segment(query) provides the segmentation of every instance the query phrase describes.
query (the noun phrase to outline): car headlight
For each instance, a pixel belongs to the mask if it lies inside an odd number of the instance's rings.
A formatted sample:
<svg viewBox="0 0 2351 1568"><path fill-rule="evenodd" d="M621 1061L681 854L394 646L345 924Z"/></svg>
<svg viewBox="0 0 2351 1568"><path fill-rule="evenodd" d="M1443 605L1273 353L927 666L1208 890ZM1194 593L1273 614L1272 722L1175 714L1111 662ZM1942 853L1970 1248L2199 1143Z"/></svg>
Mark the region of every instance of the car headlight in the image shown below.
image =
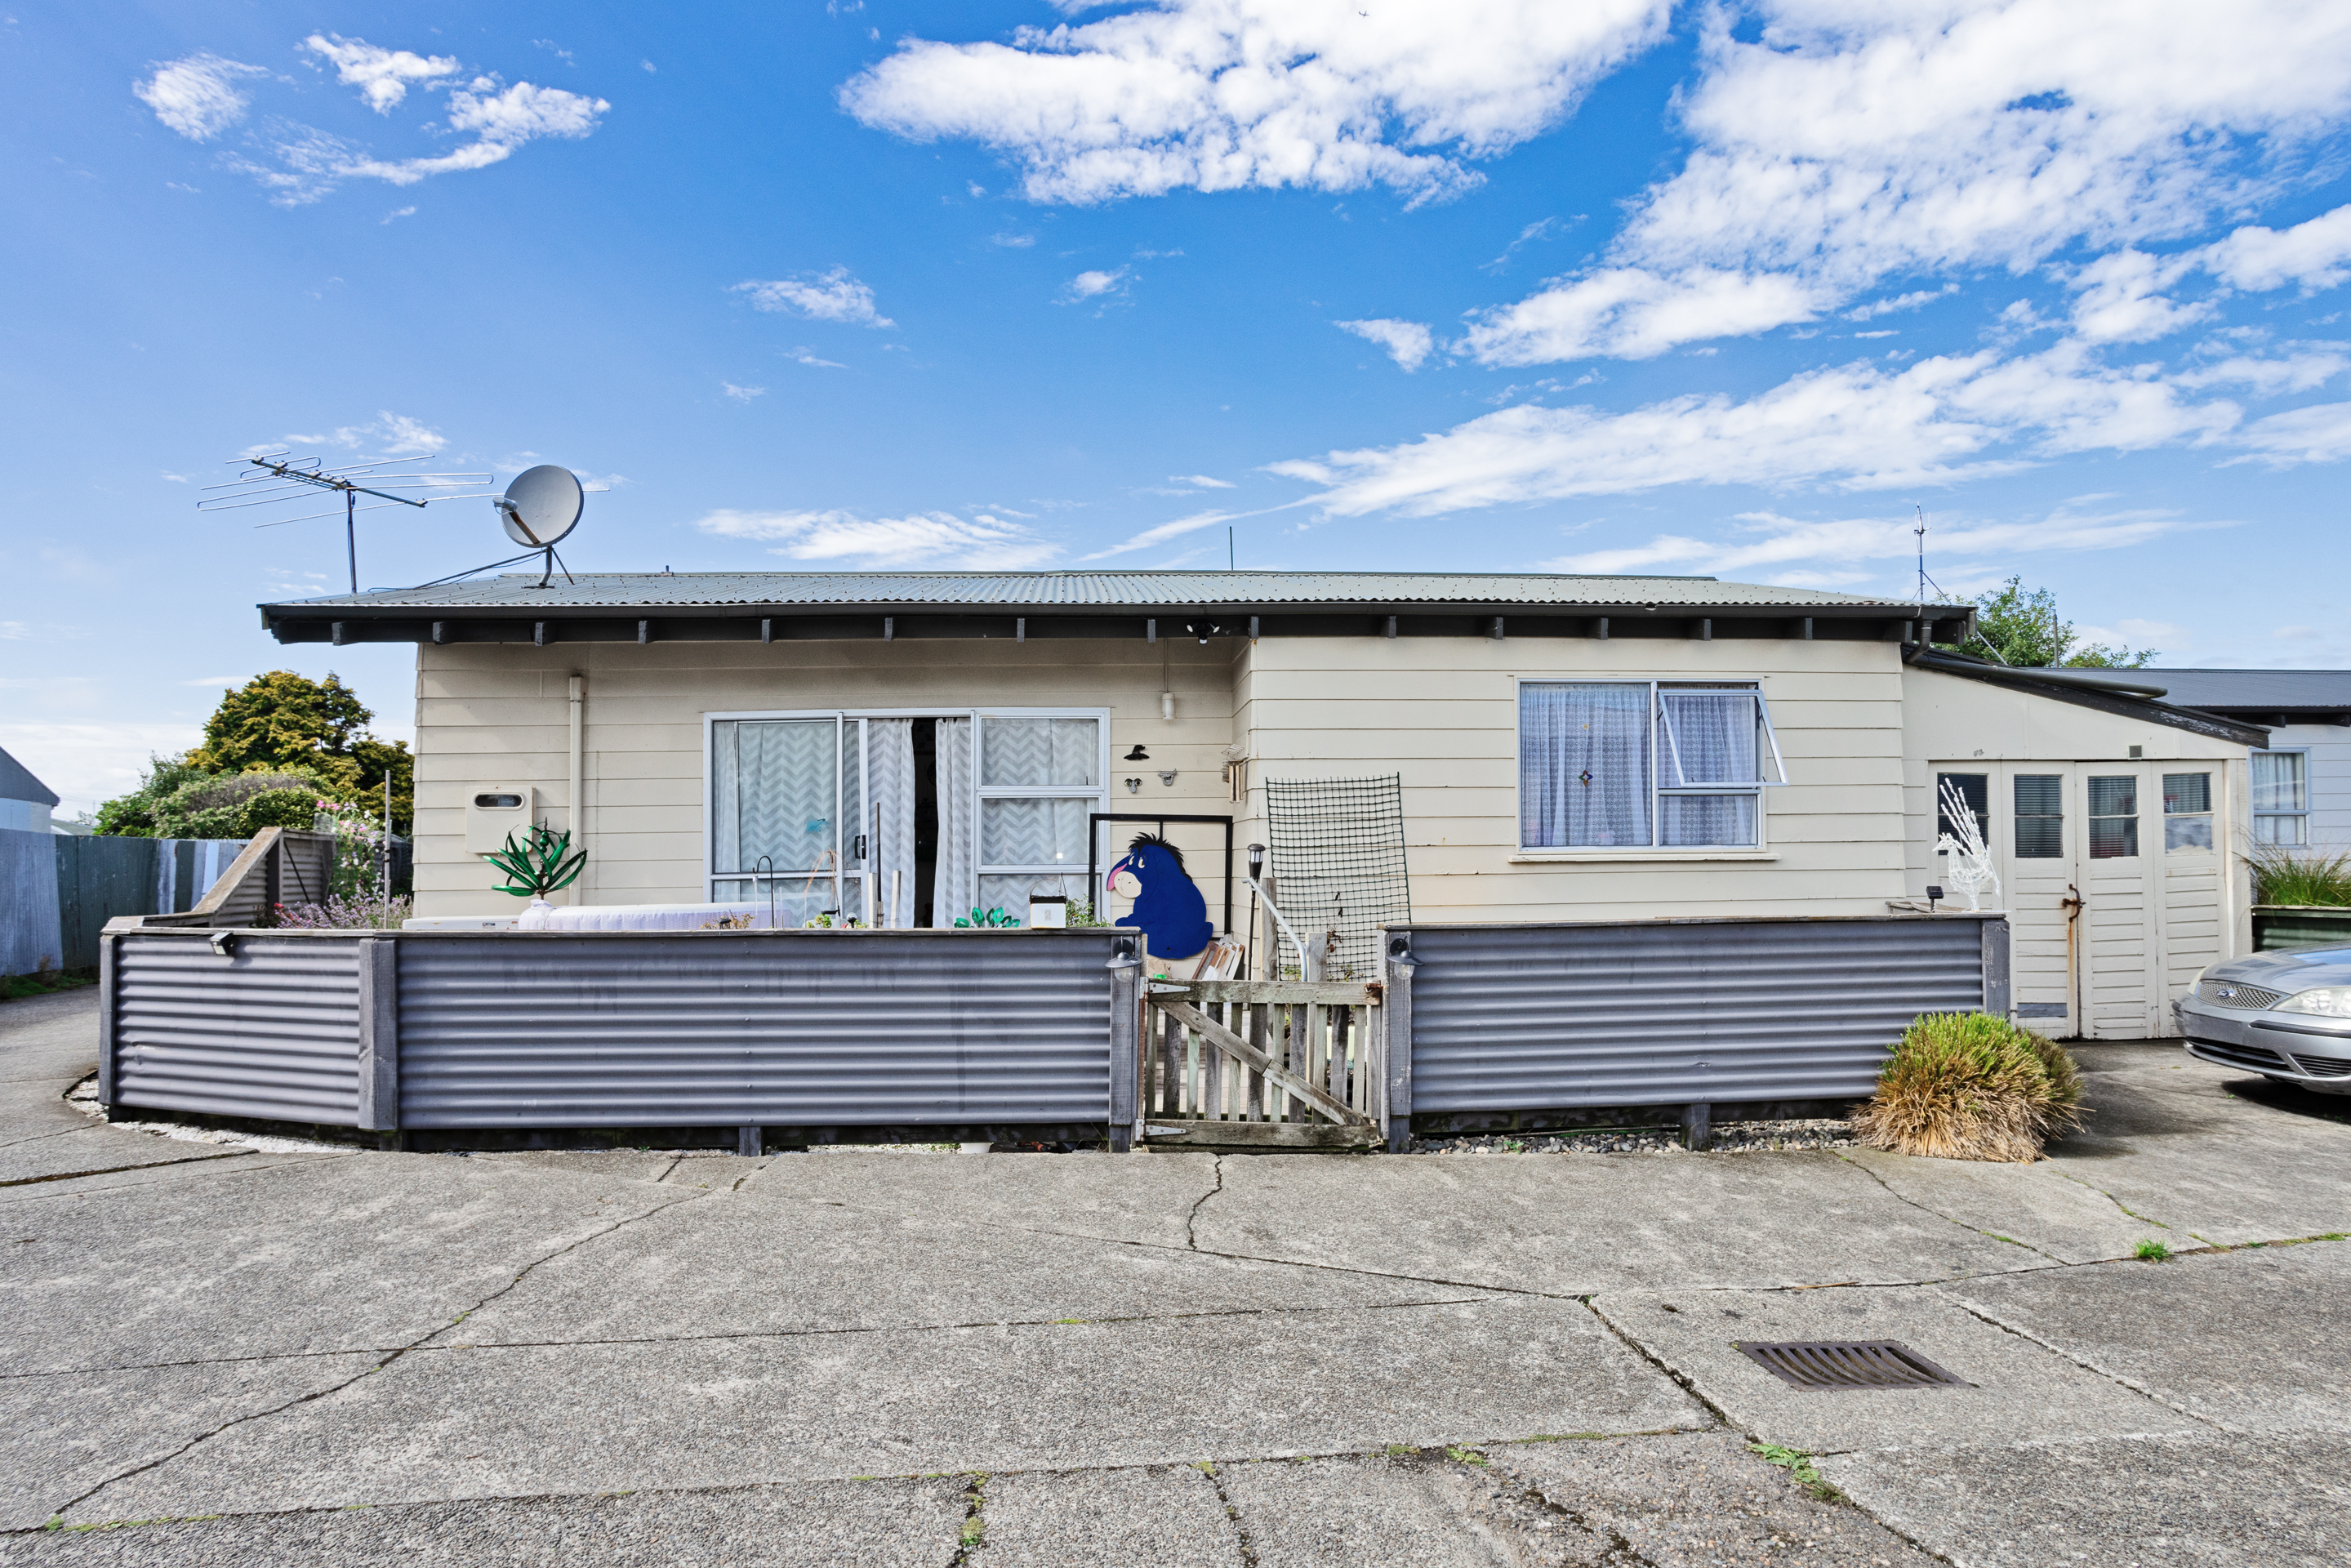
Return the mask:
<svg viewBox="0 0 2351 1568"><path fill-rule="evenodd" d="M2300 992L2276 1004L2273 1010L2351 1019L2351 987L2321 987Z"/></svg>

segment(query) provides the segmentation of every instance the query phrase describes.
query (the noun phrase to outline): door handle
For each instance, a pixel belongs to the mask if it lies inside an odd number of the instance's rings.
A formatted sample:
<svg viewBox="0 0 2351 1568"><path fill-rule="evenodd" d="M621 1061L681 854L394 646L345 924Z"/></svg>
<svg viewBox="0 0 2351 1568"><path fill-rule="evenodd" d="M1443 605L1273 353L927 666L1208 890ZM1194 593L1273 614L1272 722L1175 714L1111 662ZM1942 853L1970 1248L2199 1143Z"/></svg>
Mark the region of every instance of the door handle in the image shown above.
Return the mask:
<svg viewBox="0 0 2351 1568"><path fill-rule="evenodd" d="M2069 883L2067 896L2060 901L2060 908L2067 912L2069 919L2073 918L2083 909L2086 907L2086 902L2080 897L2077 885Z"/></svg>
<svg viewBox="0 0 2351 1568"><path fill-rule="evenodd" d="M852 842L852 858L861 862L867 858L867 835L861 833L854 836Z"/></svg>

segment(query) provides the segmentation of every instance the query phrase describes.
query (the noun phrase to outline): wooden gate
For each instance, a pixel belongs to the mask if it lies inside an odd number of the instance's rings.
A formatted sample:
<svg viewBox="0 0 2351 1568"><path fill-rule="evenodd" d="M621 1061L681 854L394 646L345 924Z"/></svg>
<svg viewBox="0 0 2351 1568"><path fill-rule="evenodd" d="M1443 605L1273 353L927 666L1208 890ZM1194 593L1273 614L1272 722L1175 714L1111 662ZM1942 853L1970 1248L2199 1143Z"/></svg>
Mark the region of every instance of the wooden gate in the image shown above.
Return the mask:
<svg viewBox="0 0 2351 1568"><path fill-rule="evenodd" d="M1384 1140L1385 1120L1385 1044L1380 985L1331 982L1226 980L1152 983L1145 998L1138 1078L1144 1142L1167 1145L1324 1149L1369 1147Z"/></svg>

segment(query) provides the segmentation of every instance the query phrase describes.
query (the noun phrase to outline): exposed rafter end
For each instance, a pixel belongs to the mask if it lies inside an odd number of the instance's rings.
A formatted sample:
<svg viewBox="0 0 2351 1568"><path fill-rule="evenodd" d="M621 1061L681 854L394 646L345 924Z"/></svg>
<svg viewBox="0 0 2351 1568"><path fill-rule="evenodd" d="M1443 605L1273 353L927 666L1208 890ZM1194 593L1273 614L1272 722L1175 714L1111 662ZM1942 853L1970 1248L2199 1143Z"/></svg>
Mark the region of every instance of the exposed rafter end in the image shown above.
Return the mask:
<svg viewBox="0 0 2351 1568"><path fill-rule="evenodd" d="M637 623L637 640L640 644L648 644L653 641L652 632L652 622L648 620L640 620Z"/></svg>

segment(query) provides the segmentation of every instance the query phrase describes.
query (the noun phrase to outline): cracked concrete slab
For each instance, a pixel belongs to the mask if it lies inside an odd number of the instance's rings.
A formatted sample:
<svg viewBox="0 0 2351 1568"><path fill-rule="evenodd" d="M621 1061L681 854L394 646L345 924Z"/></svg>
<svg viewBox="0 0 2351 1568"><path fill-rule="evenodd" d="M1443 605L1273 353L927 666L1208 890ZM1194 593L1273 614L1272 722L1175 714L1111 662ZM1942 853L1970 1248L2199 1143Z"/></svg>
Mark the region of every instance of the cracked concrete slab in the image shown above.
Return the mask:
<svg viewBox="0 0 2351 1568"><path fill-rule="evenodd" d="M1099 1470L1014 1473L987 1478L984 1491L984 1562L991 1568L1102 1568L1107 1564L1149 1565L1153 1568L1245 1568L1241 1536L1210 1476L1196 1465L1179 1465Z"/></svg>
<svg viewBox="0 0 2351 1568"><path fill-rule="evenodd" d="M374 1568L387 1562L497 1564L504 1568L939 1568L954 1561L966 1510L959 1479L932 1479L793 1484L692 1493L660 1492L448 1503L247 1517L0 1537L0 1564L96 1568Z"/></svg>
<svg viewBox="0 0 2351 1568"><path fill-rule="evenodd" d="M246 1178L282 1166L310 1164L347 1157L341 1155L245 1152L233 1160L139 1166L123 1170L0 1188L0 1215L44 1213L59 1201L78 1202L99 1193L125 1193L139 1189L185 1183L209 1183ZM0 1220L0 1228L14 1221Z"/></svg>
<svg viewBox="0 0 2351 1568"><path fill-rule="evenodd" d="M115 1477L162 1459L224 1426L333 1388L375 1364L376 1355L343 1355L206 1365L0 1378L0 1530L37 1529L78 1498Z"/></svg>
<svg viewBox="0 0 2351 1568"><path fill-rule="evenodd" d="M1672 1371L1737 1427L1768 1442L1815 1452L1967 1441L2007 1442L2106 1435L2209 1432L2214 1429L2031 1342L1986 1322L1933 1289L1853 1289L1773 1292L1681 1292L1601 1297L1592 1304L1606 1320ZM1878 1341L1897 1341L1973 1386L1801 1392L1733 1347L1739 1342Z"/></svg>
<svg viewBox="0 0 2351 1568"><path fill-rule="evenodd" d="M68 1084L96 1068L98 1053L98 993L95 987L0 1002L0 1081L65 1079Z"/></svg>
<svg viewBox="0 0 2351 1568"><path fill-rule="evenodd" d="M58 1135L29 1139L0 1148L0 1191L12 1185L40 1183L140 1167L237 1157L251 1151L113 1128L84 1121L78 1128L58 1132Z"/></svg>
<svg viewBox="0 0 2351 1568"><path fill-rule="evenodd" d="M1484 1451L1496 1479L1534 1492L1596 1534L1620 1543L1644 1563L1667 1568L1747 1563L1844 1568L1922 1568L1935 1561L1857 1508L1817 1496L1786 1469L1764 1461L1739 1435L1717 1432L1492 1447Z"/></svg>
<svg viewBox="0 0 2351 1568"><path fill-rule="evenodd" d="M480 1152L469 1155L470 1161L486 1167L507 1167L534 1172L569 1172L612 1180L655 1182L679 1159L675 1151L626 1149L575 1149Z"/></svg>
<svg viewBox="0 0 2351 1568"><path fill-rule="evenodd" d="M0 1249L0 1309L12 1329L0 1342L0 1374L392 1347L413 1342L512 1283L519 1270L616 1223L680 1199L648 1184L601 1182L575 1176L477 1170L467 1161L363 1154L276 1164L238 1181L180 1182L64 1195L32 1211L0 1208L32 1243Z"/></svg>
<svg viewBox="0 0 2351 1568"><path fill-rule="evenodd" d="M768 1185L753 1184L670 1211L545 1265L509 1294L469 1319L456 1335L477 1343L664 1338L742 1333L1114 1319L1256 1311L1313 1311L1483 1297L1482 1291L1290 1265L1231 1260L1165 1247L1140 1247L1016 1228L1022 1221L1047 1226L1050 1217L1029 1212L981 1226L805 1201ZM691 1248L704 1261L692 1271L676 1268L679 1250Z"/></svg>
<svg viewBox="0 0 2351 1568"><path fill-rule="evenodd" d="M1962 1281L1943 1291L2000 1322L2050 1344L2171 1405L2240 1432L2351 1431L2351 1242L2315 1243L2184 1256L2164 1263L2113 1263L2056 1274Z"/></svg>
<svg viewBox="0 0 2351 1568"><path fill-rule="evenodd" d="M2130 1256L2140 1239L2162 1235L2161 1228L2127 1214L2110 1198L2065 1176L2048 1160L2030 1166L1909 1156L1870 1148L1842 1150L1840 1155L1878 1179L1898 1197L1973 1229L2006 1238L2058 1262L2081 1263Z"/></svg>
<svg viewBox="0 0 2351 1568"><path fill-rule="evenodd" d="M818 1154L783 1155L756 1179L754 1186L788 1191L807 1199L982 1225L1004 1223L1008 1216L1071 1234L1179 1248L1186 1245L1186 1220L1198 1200L1216 1186L1217 1156L1203 1154L917 1155L835 1148Z"/></svg>
<svg viewBox="0 0 2351 1568"><path fill-rule="evenodd" d="M2220 1568L2337 1568L2351 1551L2351 1438L2314 1436L2253 1438L2208 1436L2195 1438L2125 1438L1983 1448L1933 1448L1823 1458L1822 1472L1863 1507L1950 1560L1977 1568L2046 1568L2052 1563L2087 1563L2105 1568L2156 1568L2188 1563Z"/></svg>
<svg viewBox="0 0 2351 1568"><path fill-rule="evenodd" d="M71 1516L82 1520L638 1488L674 1489L872 1474L1156 1464L1206 1458L1360 1449L1394 1442L1427 1445L1557 1430L1629 1431L1705 1426L1704 1411L1575 1304L1517 1298L1465 1305L1332 1312L1306 1326L1288 1315L977 1330L892 1331L665 1343L436 1349L414 1352L338 1394L245 1427L98 1496Z"/></svg>
<svg viewBox="0 0 2351 1568"><path fill-rule="evenodd" d="M2031 1249L1981 1235L1902 1200L1861 1169L1824 1152L1611 1158L1573 1154L1341 1159L1308 1155L1228 1158L1224 1191L1203 1207L1195 1228L1201 1249L1564 1294L1649 1288L1761 1287L1839 1281L1900 1282L2046 1264Z"/></svg>
<svg viewBox="0 0 2351 1568"><path fill-rule="evenodd" d="M1428 1463L1416 1456L1261 1462L1219 1466L1217 1478L1260 1568L1349 1568L1366 1563L1412 1563L1416 1568L1547 1568L1609 1563L1612 1545L1583 1530L1576 1521L1491 1488L1471 1465Z"/></svg>

